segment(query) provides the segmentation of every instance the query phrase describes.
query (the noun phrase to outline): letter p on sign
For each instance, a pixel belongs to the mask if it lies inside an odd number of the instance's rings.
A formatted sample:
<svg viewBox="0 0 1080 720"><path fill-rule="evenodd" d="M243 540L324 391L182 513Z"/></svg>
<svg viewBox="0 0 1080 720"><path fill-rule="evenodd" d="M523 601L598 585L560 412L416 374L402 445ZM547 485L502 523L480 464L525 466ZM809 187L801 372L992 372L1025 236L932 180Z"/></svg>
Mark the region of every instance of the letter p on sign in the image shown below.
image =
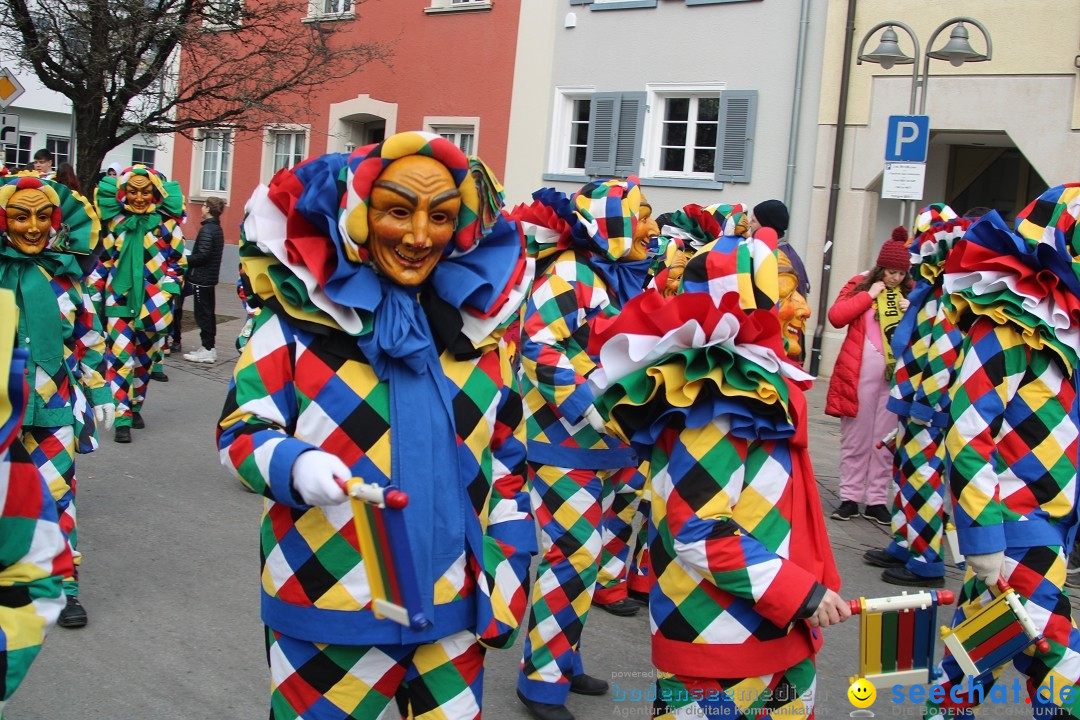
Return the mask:
<svg viewBox="0 0 1080 720"><path fill-rule="evenodd" d="M921 115L912 116L908 115L894 115L889 117L886 145L885 162L914 162L921 163L926 162L929 137L929 116Z"/></svg>

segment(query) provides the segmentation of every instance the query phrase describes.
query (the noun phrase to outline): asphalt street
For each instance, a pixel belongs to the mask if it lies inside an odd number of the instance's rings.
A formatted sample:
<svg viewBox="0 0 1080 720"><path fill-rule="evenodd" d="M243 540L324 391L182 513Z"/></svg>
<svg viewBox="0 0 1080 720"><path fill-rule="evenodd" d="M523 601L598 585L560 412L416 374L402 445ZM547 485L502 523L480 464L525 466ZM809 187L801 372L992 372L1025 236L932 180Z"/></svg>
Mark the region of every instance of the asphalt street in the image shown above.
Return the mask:
<svg viewBox="0 0 1080 720"><path fill-rule="evenodd" d="M175 356L166 360L169 383L152 383L144 412L147 428L134 432L134 443L119 446L106 436L98 453L78 457L79 539L83 554L81 598L90 616L89 626L78 630L55 629L19 691L5 709L8 720L250 720L267 717L269 681L259 614L258 533L261 499L245 491L219 464L213 436L236 354L231 345L242 323L238 319L218 326L219 361L214 365L195 365ZM571 697L569 708L580 718L649 718L653 671L649 661L649 630L646 612L623 619L598 610L590 614L582 642L586 670L613 683L611 697ZM887 544L886 529L860 518L846 522L827 520L833 547L844 581L844 598L889 596L903 590L880 581L880 571L860 562L863 551ZM857 669L858 628L855 620L826 631L826 645L818 657L817 716L829 720L851 714L846 688ZM826 384L820 381L811 393L811 452L826 514L837 506L839 422L822 414ZM489 719L526 719L514 693L522 639L512 649L487 654L484 712ZM876 716L921 718L921 705L892 702L889 689L880 687L873 709ZM1031 717L1023 704L988 707L983 718ZM218 288L218 313L241 316L229 286ZM946 587L958 591L961 572L950 567ZM190 348L197 344L197 332L184 338ZM944 612L938 623L946 623L951 613Z"/></svg>

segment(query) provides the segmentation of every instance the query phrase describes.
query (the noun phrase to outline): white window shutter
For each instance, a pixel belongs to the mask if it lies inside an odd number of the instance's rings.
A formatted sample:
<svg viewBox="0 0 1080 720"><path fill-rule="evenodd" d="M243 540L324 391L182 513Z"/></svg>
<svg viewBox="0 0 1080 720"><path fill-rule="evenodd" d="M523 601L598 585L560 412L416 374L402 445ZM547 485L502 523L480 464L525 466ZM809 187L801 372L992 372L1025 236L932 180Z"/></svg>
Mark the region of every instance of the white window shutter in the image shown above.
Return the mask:
<svg viewBox="0 0 1080 720"><path fill-rule="evenodd" d="M749 182L751 175L757 102L758 95L757 91L724 91L721 95L715 176L716 181L729 182Z"/></svg>

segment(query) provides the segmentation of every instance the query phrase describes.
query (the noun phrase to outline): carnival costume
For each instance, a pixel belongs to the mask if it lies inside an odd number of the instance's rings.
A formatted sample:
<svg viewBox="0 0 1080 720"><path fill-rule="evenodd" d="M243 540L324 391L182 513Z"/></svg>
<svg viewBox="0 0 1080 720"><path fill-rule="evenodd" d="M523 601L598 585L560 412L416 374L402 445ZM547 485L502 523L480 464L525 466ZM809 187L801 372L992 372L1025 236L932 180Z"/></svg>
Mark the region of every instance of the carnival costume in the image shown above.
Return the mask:
<svg viewBox="0 0 1080 720"><path fill-rule="evenodd" d="M1021 596L1037 630L1049 641L1050 652L1038 652L1032 646L1013 659L1014 666L1026 676L1035 713L1049 702L1035 692L1036 686L1054 684L1052 703L1058 703L1061 689L1080 680L1080 634L1072 623L1070 598L1063 590L1066 562L1077 528L1077 446L1080 424L1077 390L1077 350L1080 346L1080 266L1074 258L1080 254L1080 187L1079 183L1050 188L1018 215L1015 232L993 211L971 226L946 259L944 288L951 298L950 318L964 334L961 365L951 388L946 446L958 539L969 569L953 626L964 619L963 603L976 598L985 604L991 596L987 587L999 574ZM964 680L963 673L948 652L942 662L946 700L936 710L940 713L962 712L980 698L963 693L960 705L949 699L952 687ZM976 680L987 692L1001 670Z"/></svg>
<svg viewBox="0 0 1080 720"><path fill-rule="evenodd" d="M916 219L913 252L920 259L911 271L917 282L908 296L909 306L893 334L892 347L896 365L887 409L898 416L899 424L893 468L892 530L894 539L884 551L913 575L904 582L906 574L886 569L882 579L897 584L915 584L943 579L945 570L942 551L944 516L944 487L945 447L943 441L948 422L948 380L943 380L941 373L954 368L963 336L948 318L942 300L945 262L951 249L972 223L943 204L934 204L922 209Z"/></svg>
<svg viewBox="0 0 1080 720"><path fill-rule="evenodd" d="M533 274L520 231L497 212L501 201L481 163L468 160L451 142L429 133L407 132L347 154L327 154L280 172L249 199L240 249L243 271L261 309L237 365L218 431L222 463L266 499L262 521L262 609L272 681L271 718L388 718L399 708L417 718L480 718L484 650L512 645L527 603L527 575L536 535L524 486L525 449L521 399L500 336L523 300ZM300 468L308 457L330 455L352 475L382 486L392 484L409 495L404 512L428 627L417 630L374 615L368 572L376 572L381 560L360 555L350 506L303 496ZM461 208L447 249L421 285L405 286L373 262L380 238L377 229L369 229L369 206L383 174L399 160L434 159L461 196Z"/></svg>
<svg viewBox="0 0 1080 720"><path fill-rule="evenodd" d="M5 379L0 391L0 495L2 499L0 517L0 629L0 717L3 713L3 705L17 689L39 651L46 635L53 626L65 604L62 579L73 574L71 551L58 522L57 505L50 497L50 491L19 439L20 426L30 395L24 375L28 360L28 350L12 345L16 333L18 312L13 291L0 288L0 371Z"/></svg>
<svg viewBox="0 0 1080 720"><path fill-rule="evenodd" d="M108 377L116 406L116 430L119 441L130 440L130 427L142 427L141 413L155 359L160 359L168 330L173 319L171 298L179 293L186 263L181 225L184 218L185 200L177 181L165 181L159 172L136 164L118 177L105 176L95 190L95 203L104 226L103 249L99 263L89 280L101 293L99 312L106 317L108 344ZM153 200L144 207L134 207L129 200L129 184L138 177L149 179Z"/></svg>
<svg viewBox="0 0 1080 720"><path fill-rule="evenodd" d="M584 676L579 650L582 629L593 599L601 555L601 522L611 506L616 481L629 479L638 463L631 448L602 431L586 378L596 367L596 360L587 353L589 322L593 317L615 315L628 299L641 292L651 260L627 261L638 226L642 197L637 178L590 182L570 198L552 189L537 190L532 204L515 209L513 216L523 224L531 255L537 258L537 277L524 311L521 336L522 388L526 410L530 488L533 509L541 529L542 558L532 593L532 607L518 682L519 696L529 702L564 706L574 677Z"/></svg>
<svg viewBox="0 0 1080 720"><path fill-rule="evenodd" d="M105 379L105 340L82 278L79 256L90 256L99 239L100 224L88 200L62 185L30 175L9 177L0 187L0 230L4 231L0 255L0 286L13 291L20 311L17 344L29 352L27 370L32 386L22 430L22 442L47 484L57 506L60 525L70 545L77 571L64 580L64 590L69 599L78 597L77 566L82 562L77 543L75 455L97 448L95 420L111 424L114 409ZM60 624L75 627L86 624L82 607L72 607L73 620L62 616Z"/></svg>
<svg viewBox="0 0 1080 720"><path fill-rule="evenodd" d="M656 714L665 717L786 717L796 714L812 716L816 675L814 657L823 640L820 632L801 620L813 614L830 588L839 588L808 453L805 390L811 378L785 359L777 316L776 234L764 228L748 239L725 236L701 249L687 265L682 293L666 301L651 291L630 302L617 318L595 320L590 348L600 359L600 369L590 377L609 430L651 456L653 501L649 552L656 577L650 596L653 662L658 671Z"/></svg>
<svg viewBox="0 0 1080 720"><path fill-rule="evenodd" d="M646 457L628 481L617 486L611 509L605 516L602 528L602 555L594 603L612 603L629 595L646 602L653 581L648 548L649 520L651 512L651 489L648 483L651 462ZM659 237L646 285L659 291L666 297L676 294L682 287L682 277L669 277L673 263L685 270L687 258L725 235L732 237L740 235L736 227L745 214L742 204L728 204L705 207L695 204L689 204L669 216L671 224L665 226L668 235ZM635 553L630 556L631 546Z"/></svg>

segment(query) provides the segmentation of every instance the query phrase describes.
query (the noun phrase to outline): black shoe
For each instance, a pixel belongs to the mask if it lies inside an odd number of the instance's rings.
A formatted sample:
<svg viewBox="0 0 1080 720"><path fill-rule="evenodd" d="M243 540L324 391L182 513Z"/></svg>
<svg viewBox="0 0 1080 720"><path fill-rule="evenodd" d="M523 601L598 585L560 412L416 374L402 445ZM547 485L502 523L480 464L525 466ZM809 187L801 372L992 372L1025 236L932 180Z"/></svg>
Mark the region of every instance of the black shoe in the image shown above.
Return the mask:
<svg viewBox="0 0 1080 720"><path fill-rule="evenodd" d="M610 603L603 603L593 602L594 605L616 616L625 617L636 615L640 608L639 604L628 598L624 598Z"/></svg>
<svg viewBox="0 0 1080 720"><path fill-rule="evenodd" d="M862 514L866 518L881 525L887 526L891 526L891 516L888 510L884 504L867 505Z"/></svg>
<svg viewBox="0 0 1080 720"><path fill-rule="evenodd" d="M849 500L844 500L841 504L832 514L831 517L835 519L846 521L851 519L859 514L859 507L857 503Z"/></svg>
<svg viewBox="0 0 1080 720"><path fill-rule="evenodd" d="M874 549L867 551L863 556L864 563L874 566L884 568L896 568L905 566L905 562L898 559L886 551Z"/></svg>
<svg viewBox="0 0 1080 720"><path fill-rule="evenodd" d="M133 412L132 419L132 423L131 427L134 429L145 429L145 423L140 412Z"/></svg>
<svg viewBox="0 0 1080 720"><path fill-rule="evenodd" d="M88 621L87 613L77 598L70 595L66 597L66 605L61 611L58 621L59 626L67 628L80 628L86 626Z"/></svg>
<svg viewBox="0 0 1080 720"><path fill-rule="evenodd" d="M649 604L649 594L650 593L632 590L628 590L628 598L643 606L647 607Z"/></svg>
<svg viewBox="0 0 1080 720"><path fill-rule="evenodd" d="M114 430L114 441L118 443L129 443L132 441L131 436L131 428L127 426L117 426Z"/></svg>
<svg viewBox="0 0 1080 720"><path fill-rule="evenodd" d="M565 705L550 704L532 701L528 699L518 689L517 694L518 699L525 707L531 716L537 720L574 720L574 715L567 709Z"/></svg>
<svg viewBox="0 0 1080 720"><path fill-rule="evenodd" d="M894 567L885 569L882 573L881 579L887 583L896 585L939 588L944 587L944 577L926 577L917 575L913 573L905 567Z"/></svg>
<svg viewBox="0 0 1080 720"><path fill-rule="evenodd" d="M583 695L596 696L607 694L609 687L608 682L583 673L572 678L570 684L570 691L575 694Z"/></svg>
<svg viewBox="0 0 1080 720"><path fill-rule="evenodd" d="M150 379L155 381L162 382L169 382L169 377L162 371L154 371L149 374Z"/></svg>

